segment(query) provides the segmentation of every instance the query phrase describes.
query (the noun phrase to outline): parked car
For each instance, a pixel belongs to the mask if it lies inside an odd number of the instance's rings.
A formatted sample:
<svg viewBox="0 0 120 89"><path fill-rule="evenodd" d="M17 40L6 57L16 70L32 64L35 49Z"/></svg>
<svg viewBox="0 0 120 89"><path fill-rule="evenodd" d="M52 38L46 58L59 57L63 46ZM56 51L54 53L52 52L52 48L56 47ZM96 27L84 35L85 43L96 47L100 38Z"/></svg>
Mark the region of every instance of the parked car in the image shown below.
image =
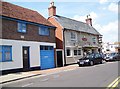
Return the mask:
<svg viewBox="0 0 120 89"><path fill-rule="evenodd" d="M87 55L84 57L78 60L77 62L79 66L84 65L91 65L91 66L95 64L100 63L102 64L104 59L103 58L100 53L93 53L88 55Z"/></svg>
<svg viewBox="0 0 120 89"><path fill-rule="evenodd" d="M114 52L115 53L111 53L107 56L109 57L106 57L105 61L106 59L106 62L111 61L120 61L120 53L116 53Z"/></svg>
<svg viewBox="0 0 120 89"><path fill-rule="evenodd" d="M109 54L110 53L105 53L107 54L103 54L105 55L104 58L104 59L108 58Z"/></svg>
<svg viewBox="0 0 120 89"><path fill-rule="evenodd" d="M100 54L102 57L104 61L106 56L105 54L101 52Z"/></svg>

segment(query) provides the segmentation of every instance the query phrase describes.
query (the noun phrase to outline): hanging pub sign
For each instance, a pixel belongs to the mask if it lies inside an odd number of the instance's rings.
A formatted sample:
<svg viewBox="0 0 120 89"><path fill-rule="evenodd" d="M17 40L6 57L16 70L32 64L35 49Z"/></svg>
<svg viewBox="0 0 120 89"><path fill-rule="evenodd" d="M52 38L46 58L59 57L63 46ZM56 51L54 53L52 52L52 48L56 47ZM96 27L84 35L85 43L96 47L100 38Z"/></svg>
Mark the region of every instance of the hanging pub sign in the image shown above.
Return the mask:
<svg viewBox="0 0 120 89"><path fill-rule="evenodd" d="M83 41L87 41L87 38L82 38Z"/></svg>

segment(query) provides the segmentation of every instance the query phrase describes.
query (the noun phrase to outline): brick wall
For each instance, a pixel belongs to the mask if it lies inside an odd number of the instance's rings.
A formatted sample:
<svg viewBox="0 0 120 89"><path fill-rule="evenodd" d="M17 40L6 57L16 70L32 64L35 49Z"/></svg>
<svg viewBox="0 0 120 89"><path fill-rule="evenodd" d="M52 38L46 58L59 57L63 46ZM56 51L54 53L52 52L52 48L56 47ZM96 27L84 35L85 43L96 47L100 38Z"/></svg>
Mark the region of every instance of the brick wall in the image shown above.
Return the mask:
<svg viewBox="0 0 120 89"><path fill-rule="evenodd" d="M52 17L48 19L53 25L57 27L55 32L56 40L56 49L63 49L63 32L62 28L58 22L53 18Z"/></svg>
<svg viewBox="0 0 120 89"><path fill-rule="evenodd" d="M39 27L35 25L27 24L27 32L25 33L19 33L17 30L17 22L15 21L4 19L2 19L2 39L7 39L20 40L31 41L46 42L55 43L55 30L51 28L50 31L50 36L40 36L38 32L38 29ZM21 35L23 37L24 35L24 38L21 38Z"/></svg>

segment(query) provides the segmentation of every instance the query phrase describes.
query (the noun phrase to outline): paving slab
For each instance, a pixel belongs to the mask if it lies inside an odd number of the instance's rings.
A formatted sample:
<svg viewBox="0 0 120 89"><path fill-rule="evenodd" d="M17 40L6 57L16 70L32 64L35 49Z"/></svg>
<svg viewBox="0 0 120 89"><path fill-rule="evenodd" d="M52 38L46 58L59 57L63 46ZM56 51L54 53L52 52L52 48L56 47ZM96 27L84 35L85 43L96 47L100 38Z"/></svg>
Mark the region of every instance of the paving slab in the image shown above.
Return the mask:
<svg viewBox="0 0 120 89"><path fill-rule="evenodd" d="M70 71L75 69L79 67L78 66L76 63L75 65L71 65L63 67L53 68L54 69L40 70L32 71L24 72L12 73L4 75L1 75L0 78L0 84L9 82L18 80L22 79L36 76L41 75L49 74L59 72L66 71Z"/></svg>

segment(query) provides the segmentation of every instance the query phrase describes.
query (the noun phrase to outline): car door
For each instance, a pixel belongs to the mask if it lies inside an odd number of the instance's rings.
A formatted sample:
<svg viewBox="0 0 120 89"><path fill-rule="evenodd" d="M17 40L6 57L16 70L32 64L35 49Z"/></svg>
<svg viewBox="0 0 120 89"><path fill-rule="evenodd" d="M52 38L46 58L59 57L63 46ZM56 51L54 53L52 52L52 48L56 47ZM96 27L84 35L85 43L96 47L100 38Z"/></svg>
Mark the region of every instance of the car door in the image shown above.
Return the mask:
<svg viewBox="0 0 120 89"><path fill-rule="evenodd" d="M100 55L97 53L95 57L95 63L99 63L100 59Z"/></svg>
<svg viewBox="0 0 120 89"><path fill-rule="evenodd" d="M116 59L119 60L120 60L120 54L116 54Z"/></svg>
<svg viewBox="0 0 120 89"><path fill-rule="evenodd" d="M98 54L95 54L94 57L94 63L97 63L98 61Z"/></svg>

